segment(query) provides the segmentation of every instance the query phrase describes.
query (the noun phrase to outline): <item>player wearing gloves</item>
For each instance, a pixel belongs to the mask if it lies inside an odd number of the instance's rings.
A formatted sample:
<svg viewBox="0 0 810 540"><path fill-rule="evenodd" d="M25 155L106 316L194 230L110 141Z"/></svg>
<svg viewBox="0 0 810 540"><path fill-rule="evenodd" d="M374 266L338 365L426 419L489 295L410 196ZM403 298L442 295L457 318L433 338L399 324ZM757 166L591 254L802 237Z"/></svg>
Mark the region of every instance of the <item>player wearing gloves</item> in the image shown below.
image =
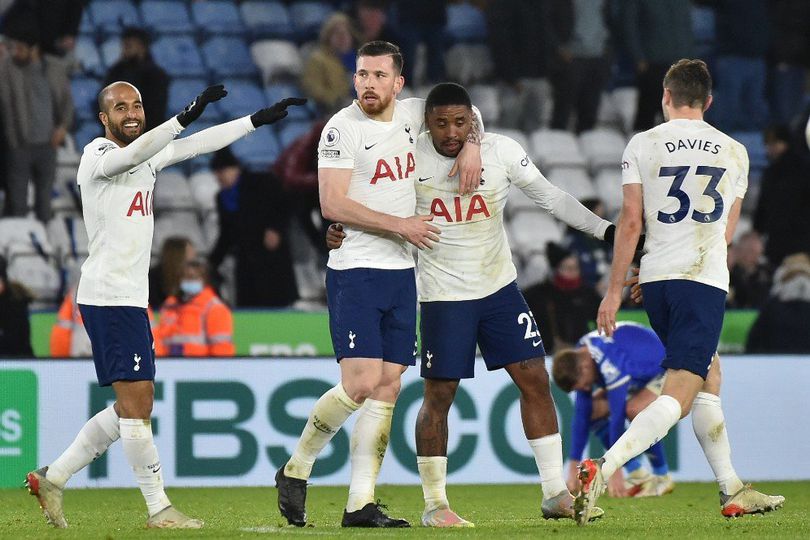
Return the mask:
<svg viewBox="0 0 810 540"><path fill-rule="evenodd" d="M105 136L97 138L84 148L77 175L89 241L89 255L81 270L77 301L91 342L98 381L101 386L113 386L116 402L97 414L85 424L72 444L50 465L28 473L26 480L29 490L38 500L48 522L58 528L67 528L62 506L63 489L70 477L104 453L120 437L126 459L132 468L148 509L147 528L201 528L204 522L186 516L173 507L164 491L160 460L154 443L150 420L154 395L155 358L147 310L149 260L154 229L153 190L157 173L164 168L203 153L213 152L250 133L260 126L280 120L287 114L286 107L306 103L304 99L290 98L252 115L215 126L183 139L174 140L187 127L202 115L207 105L225 97L228 93L222 85L208 87L177 116L144 133L145 117L139 91L129 83L115 82L104 88L98 96L99 118L105 128Z"/></svg>

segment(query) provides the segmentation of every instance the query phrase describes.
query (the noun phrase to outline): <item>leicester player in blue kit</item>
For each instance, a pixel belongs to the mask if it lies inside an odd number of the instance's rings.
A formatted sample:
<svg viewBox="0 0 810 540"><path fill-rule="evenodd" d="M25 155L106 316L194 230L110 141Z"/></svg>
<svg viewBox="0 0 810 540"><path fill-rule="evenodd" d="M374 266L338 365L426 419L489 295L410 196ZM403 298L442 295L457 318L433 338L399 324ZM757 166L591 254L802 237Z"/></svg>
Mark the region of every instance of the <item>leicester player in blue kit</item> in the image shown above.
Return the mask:
<svg viewBox="0 0 810 540"><path fill-rule="evenodd" d="M646 225L646 238L639 276L644 305L651 324L667 350L662 365L667 371L662 394L638 415L602 458L582 461L579 474L581 486L575 505L577 523L587 525L597 499L604 491L607 480L630 459L663 438L676 423L691 412L694 432L719 485L721 514L728 517L770 511L783 506L784 497L765 495L744 484L734 470L720 397L721 373L716 351L723 322L728 283L727 246L733 237L748 183L748 156L744 146L704 121L703 116L711 104L711 77L704 61L683 59L671 66L664 78L662 102L665 123L632 137L622 157L623 204L617 231L608 289L597 314L597 330L613 337L623 286L642 227Z"/></svg>
<svg viewBox="0 0 810 540"><path fill-rule="evenodd" d="M607 449L624 433L626 420L633 418L660 395L664 379L664 369L660 366L665 354L663 344L653 331L635 323L620 322L612 338L600 335L597 331L590 332L581 338L574 348L560 350L554 356L551 375L558 387L567 392L576 391L575 408L570 445L567 484L573 492L578 487L578 468L586 445L589 432L593 432ZM654 496L671 492L674 486L670 477L662 443L658 441L645 452L653 470L652 475L642 467L640 460L634 457L623 466L628 473L627 482L622 478L621 469L614 474L607 488L612 496Z"/></svg>

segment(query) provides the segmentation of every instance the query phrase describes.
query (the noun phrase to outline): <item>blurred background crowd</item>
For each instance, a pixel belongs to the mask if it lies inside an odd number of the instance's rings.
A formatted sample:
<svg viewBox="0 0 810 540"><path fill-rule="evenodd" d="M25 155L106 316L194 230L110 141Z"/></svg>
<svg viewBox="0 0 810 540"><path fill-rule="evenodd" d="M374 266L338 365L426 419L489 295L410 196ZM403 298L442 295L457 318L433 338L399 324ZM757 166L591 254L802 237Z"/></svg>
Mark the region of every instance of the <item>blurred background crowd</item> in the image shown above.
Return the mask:
<svg viewBox="0 0 810 540"><path fill-rule="evenodd" d="M88 354L89 344L71 337L81 323L72 295L88 247L75 178L82 147L104 132L97 118L96 94L108 82L125 79L142 91L148 130L176 113L206 85L224 82L230 96L207 110L190 132L255 111L293 94L311 99L272 129L261 130L212 156L203 156L159 173L153 205L156 225L149 301L160 322L154 325L161 355L233 355L231 308L289 308L316 311L324 308L325 226L318 209L316 147L326 118L353 100L351 77L358 45L380 38L399 44L405 57L403 97L425 96L432 84L449 79L467 86L488 130L516 138L548 178L600 215L615 220L621 202L620 157L629 137L660 122L661 80L670 63L687 56L706 59L714 78L714 103L706 119L747 146L751 165L748 194L729 260L732 282L727 307L759 311L745 345L749 352L810 352L810 176L810 155L804 133L810 110L810 0L345 0L325 1L219 0L0 0L0 298L0 355L31 355L24 319L28 310L60 310L50 349L57 356ZM514 189L507 204L506 223L522 288L536 316L549 352L558 344L571 344L589 328L603 291L612 253L600 242L563 227ZM206 349L192 346L199 335L209 336Z"/></svg>

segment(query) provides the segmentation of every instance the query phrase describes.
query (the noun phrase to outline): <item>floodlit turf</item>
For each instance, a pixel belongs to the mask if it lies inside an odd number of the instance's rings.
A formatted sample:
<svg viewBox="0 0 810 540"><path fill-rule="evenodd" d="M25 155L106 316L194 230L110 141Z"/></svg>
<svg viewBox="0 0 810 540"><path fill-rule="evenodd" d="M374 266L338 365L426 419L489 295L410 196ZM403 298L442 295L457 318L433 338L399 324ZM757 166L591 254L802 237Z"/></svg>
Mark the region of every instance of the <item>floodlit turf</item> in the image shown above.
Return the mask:
<svg viewBox="0 0 810 540"><path fill-rule="evenodd" d="M199 531L154 531L145 529L145 508L138 489L77 489L66 492L65 507L69 530L54 530L46 525L35 500L24 489L0 490L0 538L83 538L200 537L216 538L273 536L282 534L311 536L414 537L441 537L560 538L709 538L724 537L749 538L810 538L810 482L757 483L760 491L787 496L786 506L776 512L731 520L721 517L715 486L708 484L678 484L673 494L659 498L618 500L604 497L598 502L607 512L601 521L580 528L572 521L544 521L540 516L539 487L523 485L449 486L448 491L453 507L460 515L476 524L476 529L442 531L417 527L422 508L421 489L417 486L379 486L376 494L390 507L391 515L408 518L415 527L409 530L341 530L339 524L346 495L346 487L310 487L308 505L311 526L300 529L284 526L276 508L276 491L272 488L205 488L169 489L168 493L176 505L185 512L206 521L206 527Z"/></svg>

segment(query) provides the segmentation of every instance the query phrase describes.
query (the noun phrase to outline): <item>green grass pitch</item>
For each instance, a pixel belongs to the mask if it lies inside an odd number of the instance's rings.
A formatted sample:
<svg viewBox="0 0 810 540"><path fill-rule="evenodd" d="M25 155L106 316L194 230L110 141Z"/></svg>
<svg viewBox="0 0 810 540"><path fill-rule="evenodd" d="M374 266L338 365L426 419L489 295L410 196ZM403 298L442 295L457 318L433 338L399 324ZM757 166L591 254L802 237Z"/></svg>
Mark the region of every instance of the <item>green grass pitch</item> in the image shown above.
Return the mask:
<svg viewBox="0 0 810 540"><path fill-rule="evenodd" d="M46 525L35 500L23 489L0 489L0 538L162 538L203 537L207 538L268 537L283 535L400 538L474 537L489 538L622 538L626 540L640 538L810 538L810 482L763 482L754 486L766 492L787 497L785 508L772 513L728 520L720 515L716 487L712 484L680 483L672 495L656 498L619 500L602 497L598 503L607 511L604 518L583 528L577 527L573 521L545 521L540 516L540 487L528 485L508 485L448 486L448 494L455 510L476 524L476 529L456 530L426 529L418 526L422 508L421 489L417 486L378 486L376 495L388 505L391 515L408 518L415 528L404 530L342 530L339 525L347 492L345 487L310 487L308 501L310 526L301 529L285 526L276 509L276 491L272 488L176 488L166 490L174 503L185 512L206 521L205 528L199 531L157 531L145 529L145 508L138 489L69 489L65 496L66 517L71 527L67 530L55 530Z"/></svg>

